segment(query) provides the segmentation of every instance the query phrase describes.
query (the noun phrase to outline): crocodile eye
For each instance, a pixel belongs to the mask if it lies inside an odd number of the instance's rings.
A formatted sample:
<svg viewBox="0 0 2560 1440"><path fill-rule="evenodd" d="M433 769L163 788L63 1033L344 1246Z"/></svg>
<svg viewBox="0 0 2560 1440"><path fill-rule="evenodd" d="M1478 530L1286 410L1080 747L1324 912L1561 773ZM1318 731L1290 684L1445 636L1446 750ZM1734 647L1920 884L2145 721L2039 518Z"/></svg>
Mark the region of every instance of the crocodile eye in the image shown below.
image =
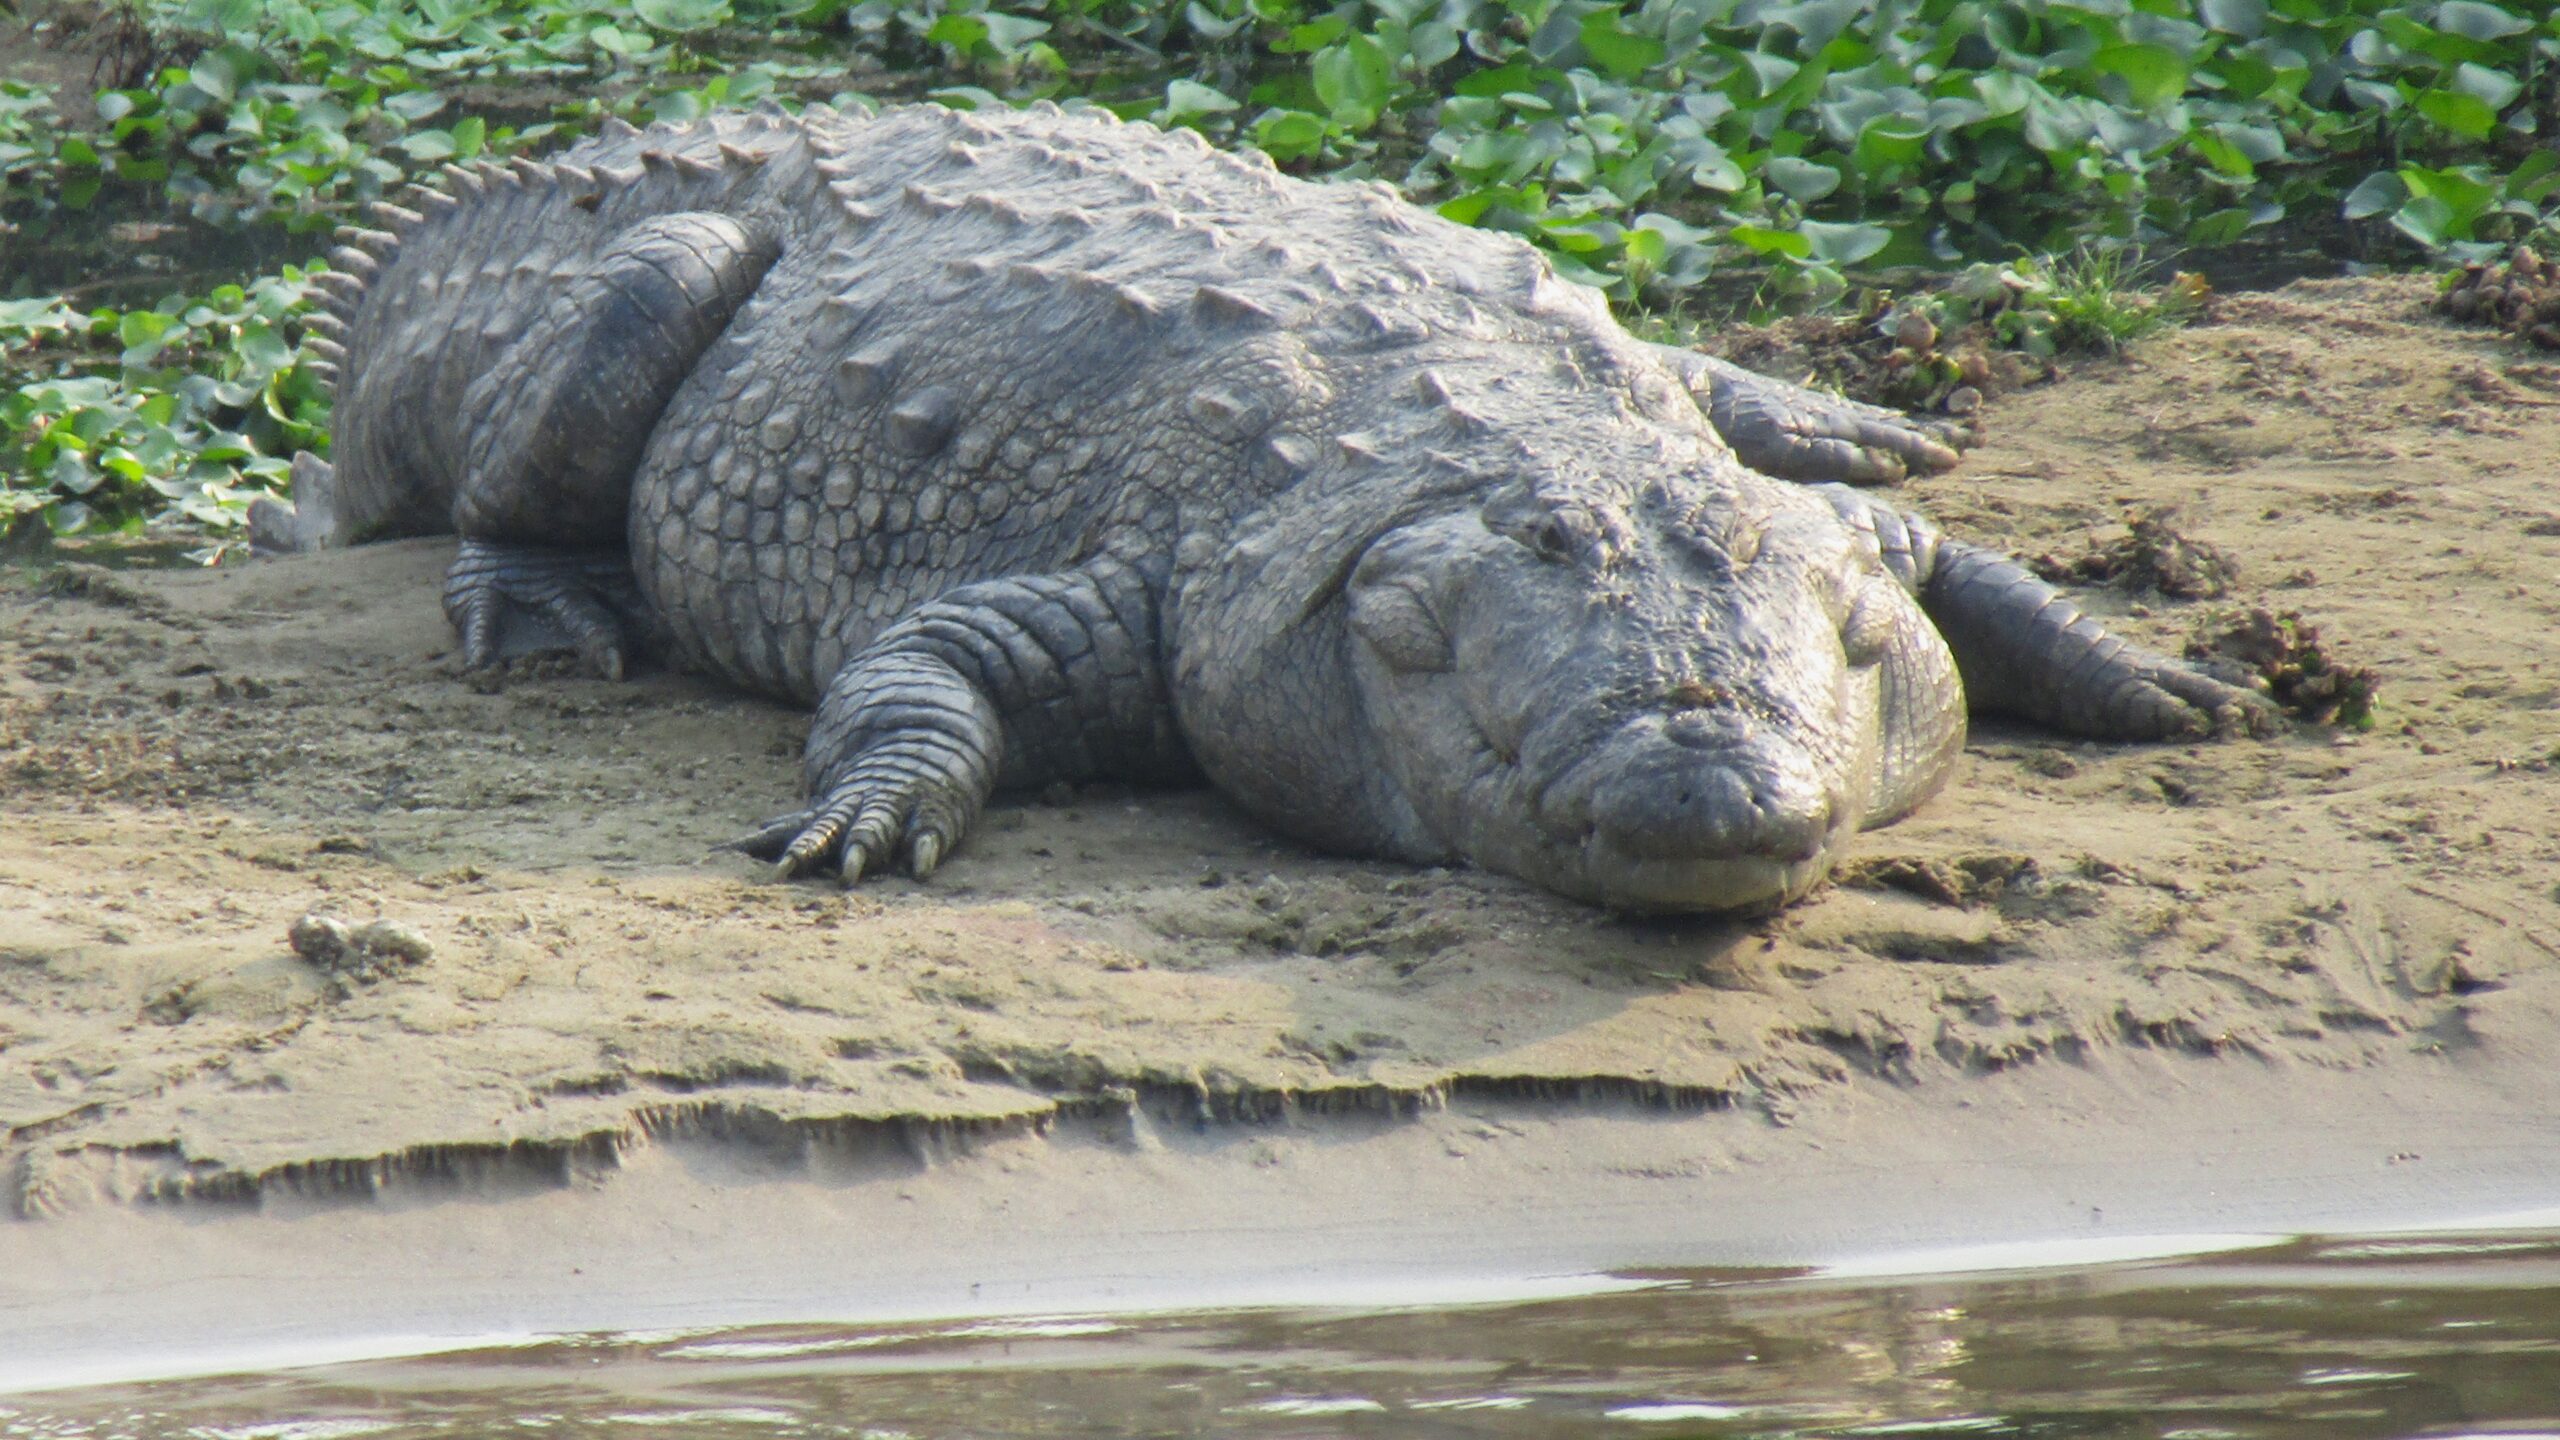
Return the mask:
<svg viewBox="0 0 2560 1440"><path fill-rule="evenodd" d="M1560 563L1569 559L1574 551L1573 540L1566 527L1558 517L1550 513L1527 517L1503 516L1487 521L1490 529L1528 549L1540 559L1552 563Z"/></svg>
<svg viewBox="0 0 2560 1440"><path fill-rule="evenodd" d="M1349 616L1351 627L1391 669L1409 673L1440 673L1454 668L1454 648L1445 630L1412 588L1391 582L1356 587L1350 597Z"/></svg>

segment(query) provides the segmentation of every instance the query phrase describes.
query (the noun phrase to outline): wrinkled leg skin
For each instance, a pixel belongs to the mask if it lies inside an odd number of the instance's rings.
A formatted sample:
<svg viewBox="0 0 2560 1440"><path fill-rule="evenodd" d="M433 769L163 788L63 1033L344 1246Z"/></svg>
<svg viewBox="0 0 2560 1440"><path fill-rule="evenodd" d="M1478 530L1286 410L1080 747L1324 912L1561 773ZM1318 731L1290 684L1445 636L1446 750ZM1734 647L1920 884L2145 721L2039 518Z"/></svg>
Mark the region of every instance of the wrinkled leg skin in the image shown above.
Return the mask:
<svg viewBox="0 0 2560 1440"><path fill-rule="evenodd" d="M2227 733L2269 733L2277 713L2264 695L2222 682L2108 632L2063 593L2002 555L1945 538L1928 521L1841 484L1814 486L1870 545L1883 565L1919 602L1954 654L1970 707L2020 717L2078 737L2124 741L2159 741Z"/></svg>
<svg viewBox="0 0 2560 1440"><path fill-rule="evenodd" d="M463 468L454 521L464 543L445 584L444 607L460 635L466 669L483 670L522 650L569 644L592 674L618 680L648 621L624 549L632 478L658 415L776 258L776 247L734 218L686 211L634 224L472 385L463 402ZM432 446L438 437L420 432L416 443Z"/></svg>
<svg viewBox="0 0 2560 1440"><path fill-rule="evenodd" d="M1746 466L1772 477L1807 483L1885 484L1951 468L1974 435L1961 424L1918 417L1795 386L1678 346L1655 345L1654 350L1677 372L1716 430Z"/></svg>
<svg viewBox="0 0 2560 1440"><path fill-rule="evenodd" d="M777 863L784 877L832 870L848 885L899 860L921 879L963 838L993 790L1111 777L1171 781L1197 778L1163 685L1155 618L1158 587L1126 565L1104 560L1056 575L1010 577L960 586L912 612L843 665L820 702L805 756L811 807L770 821L734 847Z"/></svg>

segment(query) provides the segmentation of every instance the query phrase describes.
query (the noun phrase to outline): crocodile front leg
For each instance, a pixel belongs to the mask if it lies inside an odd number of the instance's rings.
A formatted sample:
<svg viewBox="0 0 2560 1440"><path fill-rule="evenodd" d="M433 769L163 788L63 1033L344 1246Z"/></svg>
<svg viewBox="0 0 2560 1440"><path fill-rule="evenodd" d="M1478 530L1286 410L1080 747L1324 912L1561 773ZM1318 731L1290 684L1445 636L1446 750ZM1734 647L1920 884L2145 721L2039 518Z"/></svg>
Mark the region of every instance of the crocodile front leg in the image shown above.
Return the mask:
<svg viewBox="0 0 2560 1440"><path fill-rule="evenodd" d="M1929 521L1840 484L1813 486L1870 545L1877 561L1916 598L1953 653L1970 706L2013 715L2077 735L2108 740L2166 740L2237 730L2261 734L2272 727L2276 712L2261 694L2232 686L2108 632L2065 594L2005 556L1943 537Z"/></svg>
<svg viewBox="0 0 2560 1440"><path fill-rule="evenodd" d="M806 749L809 808L770 821L736 847L778 863L786 876L834 868L848 886L902 854L913 874L924 878L965 835L993 790L1108 777L1145 781L1189 778L1194 772L1166 694L1158 645L1156 588L1126 565L1102 559L1075 571L970 583L919 607L845 663L822 698Z"/></svg>
<svg viewBox="0 0 2560 1440"><path fill-rule="evenodd" d="M1887 483L1951 468L1973 436L1964 427L1849 400L1780 381L1691 350L1656 344L1654 350L1672 365L1715 428L1746 466L1773 477L1803 482Z"/></svg>

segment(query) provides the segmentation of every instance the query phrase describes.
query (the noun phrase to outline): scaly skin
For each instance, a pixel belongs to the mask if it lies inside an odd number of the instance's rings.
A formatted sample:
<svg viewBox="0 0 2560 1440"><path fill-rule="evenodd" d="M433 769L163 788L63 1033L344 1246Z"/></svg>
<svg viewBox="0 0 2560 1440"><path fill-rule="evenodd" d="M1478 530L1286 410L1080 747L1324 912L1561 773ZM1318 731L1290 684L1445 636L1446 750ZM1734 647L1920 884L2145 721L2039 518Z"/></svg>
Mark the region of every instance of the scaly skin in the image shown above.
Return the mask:
<svg viewBox="0 0 2560 1440"><path fill-rule="evenodd" d="M1178 134L1043 107L1015 115L739 116L588 141L549 164L463 172L351 240L324 342L342 365L338 467L297 466L298 509L260 514L261 539L288 549L453 526L465 540L446 599L475 667L525 643L570 643L608 675L644 626L688 665L815 707L806 805L747 842L791 871L936 867L997 787L1203 774L1268 822L1327 849L1421 861L1472 861L1617 909L1690 911L1780 904L1820 882L1855 829L1899 817L1939 788L1964 735L1965 693L2086 734L2131 739L2206 732L2247 712L2251 698L2105 636L2048 586L1855 491L1772 479L1873 481L1954 463L1952 434L1635 340L1517 239L1447 224L1375 186L1307 184Z"/></svg>

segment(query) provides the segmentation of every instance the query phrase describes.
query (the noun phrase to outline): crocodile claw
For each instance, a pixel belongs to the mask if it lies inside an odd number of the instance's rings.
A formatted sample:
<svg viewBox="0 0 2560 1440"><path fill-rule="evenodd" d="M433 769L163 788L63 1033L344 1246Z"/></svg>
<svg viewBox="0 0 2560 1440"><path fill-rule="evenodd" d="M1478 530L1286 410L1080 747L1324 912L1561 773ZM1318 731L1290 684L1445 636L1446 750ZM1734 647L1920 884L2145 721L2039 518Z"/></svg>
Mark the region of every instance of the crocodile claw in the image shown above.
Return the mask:
<svg viewBox="0 0 2560 1440"><path fill-rule="evenodd" d="M574 649L587 673L603 679L621 681L627 672L628 618L644 614L625 559L465 540L445 582L443 606L460 637L465 670L491 670L513 655L558 649Z"/></svg>

